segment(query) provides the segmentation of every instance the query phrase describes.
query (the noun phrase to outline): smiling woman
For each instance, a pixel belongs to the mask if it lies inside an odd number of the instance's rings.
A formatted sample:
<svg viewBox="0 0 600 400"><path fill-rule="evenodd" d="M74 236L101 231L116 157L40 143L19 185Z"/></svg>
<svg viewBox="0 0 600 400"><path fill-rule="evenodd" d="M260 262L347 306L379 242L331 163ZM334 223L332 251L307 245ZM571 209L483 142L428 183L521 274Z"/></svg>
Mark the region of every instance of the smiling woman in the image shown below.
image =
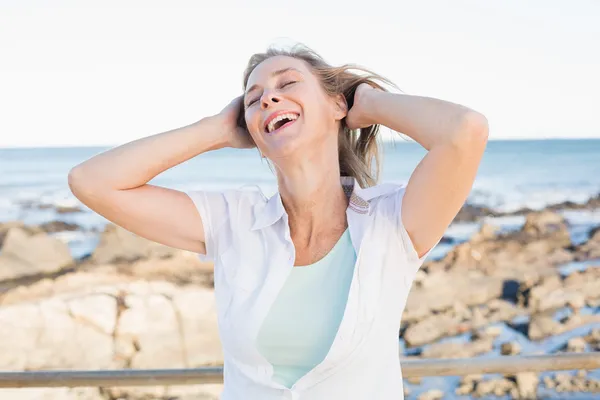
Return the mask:
<svg viewBox="0 0 600 400"><path fill-rule="evenodd" d="M436 99L389 93L382 85L391 83L381 76L356 66L331 67L319 55L301 45L288 50L274 49L252 56L246 69L243 84L245 91L216 115L201 119L192 125L144 138L102 153L73 168L68 179L74 194L84 203L108 219L141 236L163 244L197 252L202 258L213 261L219 329L225 357L223 400L255 399L358 400L402 399L403 393L398 337L401 317L415 275L463 204L471 187L487 141L487 121L482 115L463 106ZM279 191L268 199L258 190L192 191L186 193L147 184L156 175L199 154L224 147L247 148L257 147L274 167ZM378 183L378 132L380 124L409 135L429 151L412 174L407 185Z"/></svg>
<svg viewBox="0 0 600 400"><path fill-rule="evenodd" d="M249 130L252 134L251 124L263 123L263 133L282 133L268 126L272 119L286 113L296 115L297 120L307 125L307 130L312 133L312 140L320 143L332 141L331 135L323 136L321 132L331 132L333 128L323 121L323 112L333 107L342 112L343 117L332 120L339 124L339 135L333 140L339 142L334 146L339 148L341 176L354 176L362 186L376 183L379 166L379 157L376 139L379 131L379 124L372 124L354 132L345 122L344 117L348 109L352 107L357 88L364 83L381 90L386 90L379 82L395 86L389 80L363 67L348 64L340 67L331 67L315 52L303 46L298 46L291 50L271 48L265 53L254 55L250 60L244 75L245 95L244 99L245 121ZM260 102L264 102L264 97L278 92L285 93L287 99L301 97L302 101L287 109L279 109L266 115L264 111L256 112L261 109ZM306 107L312 111L306 113L310 119L303 121L299 109ZM270 157L259 144L259 148L264 156ZM377 167L373 172L370 167L374 160ZM252 135L254 142L264 142ZM289 148L292 152L293 144L288 143ZM362 72L361 76L353 71ZM301 129L296 122L296 129Z"/></svg>

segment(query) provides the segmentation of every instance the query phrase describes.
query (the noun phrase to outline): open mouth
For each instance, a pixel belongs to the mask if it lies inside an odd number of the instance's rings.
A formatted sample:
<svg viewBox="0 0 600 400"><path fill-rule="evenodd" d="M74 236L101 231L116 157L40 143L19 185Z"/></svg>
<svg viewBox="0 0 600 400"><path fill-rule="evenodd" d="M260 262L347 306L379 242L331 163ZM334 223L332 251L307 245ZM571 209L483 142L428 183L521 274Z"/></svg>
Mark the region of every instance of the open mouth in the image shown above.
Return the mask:
<svg viewBox="0 0 600 400"><path fill-rule="evenodd" d="M278 133L287 127L293 124L299 117L299 115L291 113L287 113L289 114L284 114L277 117L267 125L266 129L266 133L271 135Z"/></svg>

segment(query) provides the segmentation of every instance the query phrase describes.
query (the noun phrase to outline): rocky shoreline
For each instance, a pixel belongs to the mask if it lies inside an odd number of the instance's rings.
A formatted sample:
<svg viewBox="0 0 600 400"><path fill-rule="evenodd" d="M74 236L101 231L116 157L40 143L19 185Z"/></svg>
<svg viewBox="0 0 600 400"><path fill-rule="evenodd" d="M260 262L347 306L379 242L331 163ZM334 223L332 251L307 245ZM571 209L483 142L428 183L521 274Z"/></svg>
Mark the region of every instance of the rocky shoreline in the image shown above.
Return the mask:
<svg viewBox="0 0 600 400"><path fill-rule="evenodd" d="M34 226L13 221L0 224L0 338L0 370L136 368L177 368L218 365L222 362L212 290L212 266L200 262L195 254L151 243L109 223L99 235L99 242L91 254L74 259L71 249L57 234L86 231L79 225L62 221L53 221ZM442 258L427 261L416 277L403 317L400 340L407 356L429 358L473 357L483 355L600 351L600 267L600 227L590 227L585 241L574 243L567 219L560 213L565 210L600 210L599 194L584 204L566 203L550 206L541 211L521 210L510 213L499 213L484 207L465 205L454 223L478 223L477 232L465 241L443 240L453 245ZM600 377L597 371L580 373L521 374L514 376L470 376L440 381L426 378L406 381L407 398L429 399L498 396L529 398L542 392L551 394L583 392L600 397ZM0 398L23 399L215 399L220 391L219 385L106 389L36 389L0 390ZM487 219L520 215L526 222L518 229L504 232ZM76 207L55 211L62 215L86 212ZM34 203L25 205L31 209L45 207Z"/></svg>

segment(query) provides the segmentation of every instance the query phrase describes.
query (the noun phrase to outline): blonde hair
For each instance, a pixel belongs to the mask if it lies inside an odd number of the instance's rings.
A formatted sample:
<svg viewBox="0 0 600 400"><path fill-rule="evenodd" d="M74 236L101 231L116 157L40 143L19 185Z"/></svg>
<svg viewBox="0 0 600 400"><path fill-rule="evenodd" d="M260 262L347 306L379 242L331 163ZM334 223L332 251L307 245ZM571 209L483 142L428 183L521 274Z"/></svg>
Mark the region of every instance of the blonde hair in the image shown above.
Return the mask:
<svg viewBox="0 0 600 400"><path fill-rule="evenodd" d="M302 44L297 44L289 49L278 48L271 46L263 53L258 53L251 56L243 75L243 89L246 90L249 77L253 70L262 62L272 57L279 56L287 56L302 60L307 63L313 73L317 77L326 93L331 96L343 94L350 110L353 104L356 88L364 82L376 88L387 91L378 81L397 88L390 80L363 67L353 64L345 64L338 67L330 65L319 54ZM375 185L378 181L381 167L381 160L378 137L380 125L378 124L359 129L352 130L347 127L345 117L341 122L338 138L340 175L354 177L363 188ZM353 70L360 71L366 75L360 75L350 71Z"/></svg>

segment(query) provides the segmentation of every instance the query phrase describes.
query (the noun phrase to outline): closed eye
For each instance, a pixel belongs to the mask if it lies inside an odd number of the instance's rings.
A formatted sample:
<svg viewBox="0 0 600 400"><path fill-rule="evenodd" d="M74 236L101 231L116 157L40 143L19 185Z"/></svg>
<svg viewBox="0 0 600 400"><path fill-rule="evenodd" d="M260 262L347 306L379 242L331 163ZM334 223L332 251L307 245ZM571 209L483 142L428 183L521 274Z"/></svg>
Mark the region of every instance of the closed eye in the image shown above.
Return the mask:
<svg viewBox="0 0 600 400"><path fill-rule="evenodd" d="M280 87L283 88L289 85L298 82L296 81L289 81L285 83Z"/></svg>
<svg viewBox="0 0 600 400"><path fill-rule="evenodd" d="M295 83L297 83L297 81L289 81L284 83L279 87L281 88L285 88L285 87ZM252 105L253 104L258 101L258 98L252 100L248 103L248 107Z"/></svg>

